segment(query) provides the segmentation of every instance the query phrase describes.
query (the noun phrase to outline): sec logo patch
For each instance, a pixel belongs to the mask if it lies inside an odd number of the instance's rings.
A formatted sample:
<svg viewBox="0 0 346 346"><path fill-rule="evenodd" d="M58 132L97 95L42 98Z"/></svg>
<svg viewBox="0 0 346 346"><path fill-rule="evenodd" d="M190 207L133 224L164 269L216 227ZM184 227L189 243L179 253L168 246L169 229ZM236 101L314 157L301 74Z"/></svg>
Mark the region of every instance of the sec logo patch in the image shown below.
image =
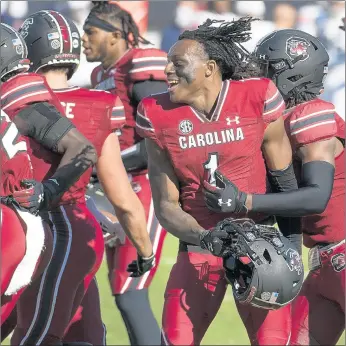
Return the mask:
<svg viewBox="0 0 346 346"><path fill-rule="evenodd" d="M189 120L184 120L180 122L179 127L179 131L180 133L185 135L191 133L193 130L193 125L191 121Z"/></svg>

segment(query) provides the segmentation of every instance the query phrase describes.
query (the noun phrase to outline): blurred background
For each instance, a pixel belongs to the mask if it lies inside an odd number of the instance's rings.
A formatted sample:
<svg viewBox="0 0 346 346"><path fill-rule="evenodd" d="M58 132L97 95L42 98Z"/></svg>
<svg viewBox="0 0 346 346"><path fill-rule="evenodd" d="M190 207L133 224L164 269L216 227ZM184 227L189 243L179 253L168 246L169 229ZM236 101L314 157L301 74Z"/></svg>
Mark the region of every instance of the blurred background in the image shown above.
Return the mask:
<svg viewBox="0 0 346 346"><path fill-rule="evenodd" d="M190 1L178 1L162 0L160 1L117 1L120 5L129 10L141 28L142 34L153 43L155 47L168 51L183 30L195 28L208 18L229 20L247 15L259 18L260 21L253 23L253 39L246 43L246 48L251 51L259 39L275 29L294 28L303 30L320 38L326 47L330 55L329 74L326 81L323 99L333 102L338 113L345 119L345 33L338 28L345 13L345 1L206 1L202 0ZM57 10L75 21L82 33L83 24L91 6L91 1L34 1L1 1L1 21L19 28L25 17L34 12L44 9ZM248 338L234 306L232 293L230 289L216 318L201 344L208 345L249 345ZM107 327L107 343L111 345L129 345L125 328L111 296L108 284L106 267L103 265L97 275L100 289L103 319ZM152 307L160 324L163 302L163 294L170 270L175 261L177 250L177 240L171 236L167 236L165 243L160 267L150 289L150 295ZM81 65L72 79L71 84L86 87L90 87L90 76L92 69L99 63L87 63L83 56ZM345 344L344 336L340 339L339 344ZM306 250L303 255L306 261Z"/></svg>
<svg viewBox="0 0 346 346"><path fill-rule="evenodd" d="M326 89L322 98L334 103L339 114L345 119L345 34L338 27L341 22L341 18L345 16L345 1L207 1L203 0L189 1L178 1L163 0L159 1L117 1L132 13L146 37L157 47L167 51L183 30L196 27L208 18L231 20L238 17L248 15L262 19L253 24L253 39L245 44L247 49L252 50L259 39L268 33L276 29L287 28L294 28L303 30L320 38L326 47L331 57L328 77L326 81ZM91 5L91 1L34 1L1 1L1 13L2 21L18 28L26 16L41 9L51 9L59 11L68 16L76 22L81 30ZM84 58L82 64L72 80L71 84L82 86L88 86L90 73L96 64L87 64Z"/></svg>

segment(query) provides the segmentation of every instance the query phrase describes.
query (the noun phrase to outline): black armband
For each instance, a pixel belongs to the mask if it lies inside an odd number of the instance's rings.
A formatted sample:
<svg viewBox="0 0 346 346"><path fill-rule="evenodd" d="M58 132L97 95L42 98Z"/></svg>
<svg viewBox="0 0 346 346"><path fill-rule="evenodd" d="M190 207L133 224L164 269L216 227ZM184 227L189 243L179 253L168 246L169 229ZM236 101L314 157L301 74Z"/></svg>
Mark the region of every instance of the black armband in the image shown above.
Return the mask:
<svg viewBox="0 0 346 346"><path fill-rule="evenodd" d="M312 161L302 165L302 169L301 186L296 190L288 192L265 194L267 195L258 195L254 194L252 200L252 211L257 212L261 212L274 215L285 216L291 216L295 217L321 213L325 210L332 192L335 167L329 163L324 161Z"/></svg>
<svg viewBox="0 0 346 346"><path fill-rule="evenodd" d="M147 168L148 158L145 142L145 140L142 140L134 145L122 151L121 150L121 155L123 163L125 167L126 171L130 172L130 171L143 169Z"/></svg>
<svg viewBox="0 0 346 346"><path fill-rule="evenodd" d="M22 134L32 138L47 149L56 152L58 143L70 129L75 127L66 117L62 116L58 110L52 105L46 102L42 102L33 104L20 111L14 118L14 122Z"/></svg>
<svg viewBox="0 0 346 346"><path fill-rule="evenodd" d="M147 80L135 83L132 90L132 98L137 104L144 98L154 94L166 92L168 87L166 81Z"/></svg>

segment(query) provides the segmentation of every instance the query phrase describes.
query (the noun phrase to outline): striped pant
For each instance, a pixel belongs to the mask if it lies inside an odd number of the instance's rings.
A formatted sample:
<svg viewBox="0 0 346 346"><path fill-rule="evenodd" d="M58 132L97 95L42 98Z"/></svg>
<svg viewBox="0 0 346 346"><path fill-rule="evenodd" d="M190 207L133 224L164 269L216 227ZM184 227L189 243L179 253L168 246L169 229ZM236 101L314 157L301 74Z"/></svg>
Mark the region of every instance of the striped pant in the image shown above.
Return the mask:
<svg viewBox="0 0 346 346"><path fill-rule="evenodd" d="M106 246L106 253L109 272L109 279L113 295L122 294L128 291L148 288L157 270L161 255L164 240L166 235L166 231L162 229L155 215L150 186L148 177L145 173L131 177L135 192L136 192L144 207L147 218L147 229L151 239L156 257L157 266L139 278L131 278L126 270L129 263L138 258L137 257L137 251L128 238L125 239L125 244L118 245L115 247Z"/></svg>
<svg viewBox="0 0 346 346"><path fill-rule="evenodd" d="M25 290L18 302L17 307L18 321L10 345L48 345L61 342L65 331L71 319L76 312L90 283L101 264L104 250L103 233L96 220L84 204L74 204L61 206L49 212L48 217L53 234L53 255L51 261L39 280L37 280Z"/></svg>

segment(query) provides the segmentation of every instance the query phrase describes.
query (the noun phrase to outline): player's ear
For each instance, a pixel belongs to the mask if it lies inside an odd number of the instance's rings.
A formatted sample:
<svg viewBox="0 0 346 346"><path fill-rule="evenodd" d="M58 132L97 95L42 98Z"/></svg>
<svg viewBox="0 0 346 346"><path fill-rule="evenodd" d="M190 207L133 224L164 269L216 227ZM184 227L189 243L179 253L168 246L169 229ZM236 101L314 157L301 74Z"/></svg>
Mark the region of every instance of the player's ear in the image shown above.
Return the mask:
<svg viewBox="0 0 346 346"><path fill-rule="evenodd" d="M121 37L122 37L120 32L117 31L115 32L110 33L111 37L110 43L112 44L116 44Z"/></svg>
<svg viewBox="0 0 346 346"><path fill-rule="evenodd" d="M206 64L205 75L206 77L210 77L214 75L218 69L218 67L215 60L208 60Z"/></svg>

